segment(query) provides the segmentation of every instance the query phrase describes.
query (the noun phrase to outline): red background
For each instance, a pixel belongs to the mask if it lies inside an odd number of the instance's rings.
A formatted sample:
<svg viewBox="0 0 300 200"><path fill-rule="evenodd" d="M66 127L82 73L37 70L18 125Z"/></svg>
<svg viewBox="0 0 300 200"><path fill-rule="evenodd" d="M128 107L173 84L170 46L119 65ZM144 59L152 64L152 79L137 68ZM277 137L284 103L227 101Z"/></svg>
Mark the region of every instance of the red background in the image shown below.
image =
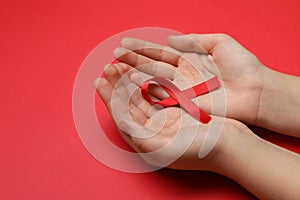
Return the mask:
<svg viewBox="0 0 300 200"><path fill-rule="evenodd" d="M269 67L289 74L300 75L299 59L300 45L300 23L299 1L293 0L261 1L220 0L206 1L199 0L185 1L164 1L160 0L144 1L99 1L94 0L80 1L39 1L35 0L21 1L13 1L0 2L0 86L1 90L0 109L0 199L166 199L256 199L251 194L234 182L224 177L206 172L164 170L143 174L129 174L113 170L105 166L92 157L83 146L77 134L72 117L72 92L74 79L81 63L89 52L102 41L111 36L125 30L138 27L153 26L169 28L185 33L196 32L200 33L221 32L230 34L259 57ZM300 140L260 129L254 128L255 132L272 141L299 153L300 149ZM108 124L114 134L114 127Z"/></svg>

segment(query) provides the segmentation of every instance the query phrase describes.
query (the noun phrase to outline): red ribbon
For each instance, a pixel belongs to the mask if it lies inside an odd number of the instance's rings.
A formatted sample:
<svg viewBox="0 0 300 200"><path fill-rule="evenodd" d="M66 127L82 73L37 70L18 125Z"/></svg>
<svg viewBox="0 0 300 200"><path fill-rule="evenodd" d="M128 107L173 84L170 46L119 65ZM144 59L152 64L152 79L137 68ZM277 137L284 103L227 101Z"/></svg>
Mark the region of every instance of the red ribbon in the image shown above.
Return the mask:
<svg viewBox="0 0 300 200"><path fill-rule="evenodd" d="M209 122L211 118L208 114L199 107L192 102L191 99L192 98L205 94L215 89L221 87L217 77L214 77L208 80L197 85L182 91L170 81L164 78L160 77L154 77L144 82L141 88L141 93L145 100L152 104L158 104L167 107L178 105L186 111L192 116L201 122L205 124ZM151 81L156 83L162 87L170 96L170 97L162 100L154 101L150 98L149 93L149 86Z"/></svg>

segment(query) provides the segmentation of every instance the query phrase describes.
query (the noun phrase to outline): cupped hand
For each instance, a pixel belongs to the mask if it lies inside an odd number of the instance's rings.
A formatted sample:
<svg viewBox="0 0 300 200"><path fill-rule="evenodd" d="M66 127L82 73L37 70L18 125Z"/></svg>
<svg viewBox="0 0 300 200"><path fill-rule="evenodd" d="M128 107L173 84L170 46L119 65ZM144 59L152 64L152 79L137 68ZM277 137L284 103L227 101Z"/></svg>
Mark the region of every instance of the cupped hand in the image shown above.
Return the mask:
<svg viewBox="0 0 300 200"><path fill-rule="evenodd" d="M166 66L165 68L174 69L192 85L200 83L213 76L217 76L222 83L226 94L226 114L224 114L224 110L217 107L212 111L212 103L211 95L204 95L196 98L198 105L208 112L215 114L213 115L224 116L255 125L259 119L260 101L263 92L264 84L263 80L266 73L266 69L260 61L251 53L229 36L222 34L192 34L182 36L172 36L168 38L169 47L133 38L126 38L122 40L120 48L116 49L115 53L115 57L119 60L133 66L139 66L148 63L159 63ZM162 71L155 69L155 73L149 69L141 68L141 71L155 75L162 75L166 77Z"/></svg>
<svg viewBox="0 0 300 200"><path fill-rule="evenodd" d="M159 108L150 105L141 95L139 86L135 84L146 77L152 77L148 74L145 74L124 63L118 63L109 66L104 73L105 77L96 82L98 92L105 104L119 129L121 134L127 143L140 154L147 163L153 165L178 169L196 169L213 171L217 171L217 166L218 152L228 144L228 140L237 132L247 127L240 122L230 119L214 116L209 124L203 125L179 107ZM206 138L209 142L203 142ZM210 139L216 140L213 143ZM200 153L202 148L202 154Z"/></svg>

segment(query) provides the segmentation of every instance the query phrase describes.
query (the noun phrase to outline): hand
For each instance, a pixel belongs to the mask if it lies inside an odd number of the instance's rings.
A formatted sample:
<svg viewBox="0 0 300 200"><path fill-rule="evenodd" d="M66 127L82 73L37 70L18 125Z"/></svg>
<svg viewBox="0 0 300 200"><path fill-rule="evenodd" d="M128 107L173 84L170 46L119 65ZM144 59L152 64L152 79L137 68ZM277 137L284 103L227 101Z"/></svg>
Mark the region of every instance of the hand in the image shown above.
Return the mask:
<svg viewBox="0 0 300 200"><path fill-rule="evenodd" d="M130 77L135 77L134 79L144 78L142 73L132 69L129 65L122 63L117 63L109 66L104 72L105 78L101 78L97 86L97 90L111 114L122 135L128 144L138 152L140 152L145 161L152 165L167 167L178 169L196 169L214 171L218 171L216 163L218 159L218 152L227 145L229 138L234 137L235 133L248 128L240 122L230 119L225 119L221 117L212 116L212 120L207 126L200 123L180 108L176 107L157 109L144 100L140 92L139 87L131 82ZM219 139L215 138L217 143L209 154L200 160L199 156L199 152L203 145L204 138L208 130L209 125L220 127L221 133ZM209 133L213 138L214 134L211 128ZM132 96L129 95L133 92Z"/></svg>
<svg viewBox="0 0 300 200"><path fill-rule="evenodd" d="M213 115L210 125L214 126L224 121L224 125L219 139L212 151L205 157L200 160L198 154L204 140L204 134L208 132L207 125L201 124L178 107L158 109L152 107L141 96L138 86L147 78L159 75L170 79L182 89L190 84L201 82L213 74L220 76L211 64L216 64L211 54L201 54L201 60L197 63L197 55L177 52L173 49L153 48L132 51L120 48L115 53L121 55L120 60L125 60L129 65L122 63L111 65L105 72L105 78L100 79L97 89L126 141L138 152L146 152L140 155L150 164L164 166L177 169L198 169L216 172L232 178L258 197L262 199L293 199L299 196L297 188L299 180L299 156L291 152L269 143L254 135L246 126L239 122L228 118L224 118ZM153 87L150 93L159 98L165 98L160 87ZM198 66L196 64L202 64L199 71L187 67ZM230 81L223 80L225 88L227 82L230 87ZM157 60L168 63L157 65ZM162 124L159 131L154 129ZM151 58L143 56L153 54ZM201 69L204 76L198 74ZM200 97L202 102L207 97ZM132 70L131 66L138 66ZM258 67L257 71L264 70ZM217 92L221 90L213 91L212 94ZM255 70L250 73L255 74ZM145 46L154 44L149 43ZM191 69L187 71L183 69Z"/></svg>
<svg viewBox="0 0 300 200"><path fill-rule="evenodd" d="M179 73L183 75L187 80L191 80L190 85L199 83L203 81L203 77L207 77L215 75L219 77L223 82L226 94L226 117L232 118L255 125L260 119L260 104L261 98L264 88L264 77L266 73L266 69L257 58L229 36L220 34L216 34L200 35L193 34L186 36L173 36L169 37L168 42L170 46L181 51L177 51L171 48L140 40L131 38L126 38L122 40L121 45L123 48L116 49L115 56L121 61L136 66L147 63L165 62L168 68L177 68ZM197 98L199 106L208 112L212 112L210 95L204 95ZM218 109L213 112L214 115L225 116L222 109ZM192 55L185 52L198 52ZM195 71L196 68L200 74Z"/></svg>

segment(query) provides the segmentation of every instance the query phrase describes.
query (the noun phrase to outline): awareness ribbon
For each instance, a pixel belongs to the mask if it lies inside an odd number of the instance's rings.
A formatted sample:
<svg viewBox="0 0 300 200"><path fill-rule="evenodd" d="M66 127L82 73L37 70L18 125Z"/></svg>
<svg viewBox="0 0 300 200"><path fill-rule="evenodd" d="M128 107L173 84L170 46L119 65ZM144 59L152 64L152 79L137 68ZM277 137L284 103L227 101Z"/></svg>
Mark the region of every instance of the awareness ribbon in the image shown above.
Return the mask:
<svg viewBox="0 0 300 200"><path fill-rule="evenodd" d="M197 85L182 91L175 85L170 81L164 78L160 77L155 77L145 81L141 87L141 93L145 100L146 100L151 104L158 104L167 107L179 105L181 107L192 116L201 122L205 124L209 122L211 118L208 114L195 104L190 99L207 93L220 87L220 84L218 79L216 76L208 80ZM153 81L160 86L168 93L170 97L161 100L153 101L149 95L149 86Z"/></svg>

